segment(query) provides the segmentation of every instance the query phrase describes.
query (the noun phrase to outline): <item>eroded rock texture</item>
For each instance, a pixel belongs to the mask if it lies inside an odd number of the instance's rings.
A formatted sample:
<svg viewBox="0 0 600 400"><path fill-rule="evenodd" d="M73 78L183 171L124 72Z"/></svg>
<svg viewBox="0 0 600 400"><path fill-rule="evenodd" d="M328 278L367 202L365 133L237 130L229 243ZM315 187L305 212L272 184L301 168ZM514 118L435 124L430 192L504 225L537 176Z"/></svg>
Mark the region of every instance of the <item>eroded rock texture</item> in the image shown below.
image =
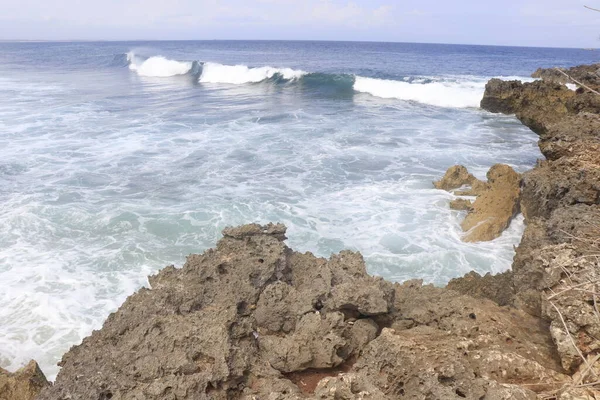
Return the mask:
<svg viewBox="0 0 600 400"><path fill-rule="evenodd" d="M568 381L555 357L547 325L541 320L520 311L502 308L490 301L477 300L446 289L424 286L419 281L393 284L366 274L361 254L345 251L328 260L294 252L283 244L285 229L282 225L249 225L225 231L216 248L199 255L190 256L182 269L168 267L150 279L151 289L142 289L128 298L121 308L109 317L101 330L95 332L63 357L61 370L54 386L44 391L39 399L249 399L414 399L431 398L458 399L535 398L535 393Z"/></svg>
<svg viewBox="0 0 600 400"><path fill-rule="evenodd" d="M556 70L539 70L533 75L543 80L532 83L489 81L481 107L494 112L516 113L518 118L540 136L539 147L547 159L523 175L521 205L527 224L522 242L518 249L513 266L513 285L515 293L515 305L535 315L541 316L551 323L550 330L565 369L572 372L579 370L578 379L582 382L598 380L598 364L596 355L600 349L600 313L598 309L598 298L600 239L600 114L600 96L581 88L572 92L563 85L567 79ZM573 68L565 72L595 90L599 87L598 65Z"/></svg>
<svg viewBox="0 0 600 400"><path fill-rule="evenodd" d="M42 389L50 385L45 376L35 361L31 361L28 365L20 369L13 374L1 368L0 369L0 400L34 400L38 395Z"/></svg>
<svg viewBox="0 0 600 400"><path fill-rule="evenodd" d="M450 167L442 179L433 183L436 188L450 191L466 185L471 187L469 189L455 192L458 195L478 196L475 202L460 198L452 201L449 207L455 210L464 210L469 212L460 226L466 233L462 239L466 242L472 242L489 241L499 237L519 211L520 187L520 175L513 170L510 166L502 164L496 164L488 171L487 176L488 181L484 182L477 179L463 166L458 165Z"/></svg>

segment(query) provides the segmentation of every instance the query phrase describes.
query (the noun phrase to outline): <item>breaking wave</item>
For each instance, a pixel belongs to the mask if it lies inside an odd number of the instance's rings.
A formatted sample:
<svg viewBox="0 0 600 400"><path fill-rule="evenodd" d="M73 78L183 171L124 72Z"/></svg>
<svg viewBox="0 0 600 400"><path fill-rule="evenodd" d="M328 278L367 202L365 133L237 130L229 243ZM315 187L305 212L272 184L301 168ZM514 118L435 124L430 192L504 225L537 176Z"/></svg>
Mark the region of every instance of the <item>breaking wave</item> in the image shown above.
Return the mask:
<svg viewBox="0 0 600 400"><path fill-rule="evenodd" d="M224 84L235 85L263 83L293 85L327 94L350 96L361 93L385 99L395 99L416 102L440 107L457 108L478 108L488 77L406 77L400 80L394 79L382 79L349 74L312 73L296 69L265 66L261 67L251 67L244 65L226 65L212 62L182 61L171 60L162 56L142 57L131 52L126 54L126 61L129 69L144 77L170 77L182 75L194 75L200 84Z"/></svg>
<svg viewBox="0 0 600 400"><path fill-rule="evenodd" d="M202 72L199 78L199 82L204 83L244 84L245 83L256 83L271 79L275 77L287 81L296 80L307 74L304 71L287 68L275 68L267 66L266 67L250 68L244 65L238 65L232 66L209 62L202 65Z"/></svg>
<svg viewBox="0 0 600 400"><path fill-rule="evenodd" d="M465 108L468 107L478 107L482 97L485 87L485 81L464 81L460 82L444 81L433 81L426 83L413 83L402 81L388 80L369 78L357 76L353 87L355 91L370 94L377 97L389 99L396 99L413 101L443 107Z"/></svg>
<svg viewBox="0 0 600 400"><path fill-rule="evenodd" d="M134 53L127 53L127 59L129 63L129 69L136 72L138 75L148 77L170 77L180 75L184 75L192 71L194 64L193 62L184 62L171 60L161 56L155 56L145 59L135 55Z"/></svg>

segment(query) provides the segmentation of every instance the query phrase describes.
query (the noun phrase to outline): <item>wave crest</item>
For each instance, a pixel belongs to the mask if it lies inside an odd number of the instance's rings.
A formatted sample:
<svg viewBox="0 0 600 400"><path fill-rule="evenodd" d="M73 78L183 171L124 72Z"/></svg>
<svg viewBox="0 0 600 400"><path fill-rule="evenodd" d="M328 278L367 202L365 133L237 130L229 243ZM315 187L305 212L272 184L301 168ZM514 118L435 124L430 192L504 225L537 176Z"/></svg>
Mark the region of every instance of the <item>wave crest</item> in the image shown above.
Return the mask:
<svg viewBox="0 0 600 400"><path fill-rule="evenodd" d="M463 108L470 107L479 107L480 102L485 88L485 82L481 81L443 82L411 83L403 81L388 80L369 78L357 76L354 85L354 90L358 92L367 93L380 98L407 100L443 107Z"/></svg>
<svg viewBox="0 0 600 400"><path fill-rule="evenodd" d="M129 69L136 72L138 75L148 77L170 77L180 75L184 75L190 72L193 67L194 62L182 62L168 59L162 56L154 56L144 60L133 53L127 53L127 59L129 63Z"/></svg>
<svg viewBox="0 0 600 400"><path fill-rule="evenodd" d="M225 65L207 62L203 64L202 72L199 79L200 83L216 83L235 84L256 83L271 79L278 77L286 81L292 81L298 79L307 74L306 72L289 68L274 68L269 66L253 68L243 65Z"/></svg>
<svg viewBox="0 0 600 400"><path fill-rule="evenodd" d="M303 89L330 96L351 96L357 93L365 93L379 98L412 101L440 107L459 108L478 108L487 82L487 77L460 76L450 77L406 77L400 80L372 78L349 74L336 74L307 72L290 68L258 67L249 67L245 65L227 65L210 62L205 63L176 61L160 56L146 58L136 55L133 51L126 54L126 59L129 69L141 76L152 77L169 77L190 74L200 83L229 84L237 85L253 83L268 82L272 84L295 84ZM515 77L515 79L528 80L532 79Z"/></svg>

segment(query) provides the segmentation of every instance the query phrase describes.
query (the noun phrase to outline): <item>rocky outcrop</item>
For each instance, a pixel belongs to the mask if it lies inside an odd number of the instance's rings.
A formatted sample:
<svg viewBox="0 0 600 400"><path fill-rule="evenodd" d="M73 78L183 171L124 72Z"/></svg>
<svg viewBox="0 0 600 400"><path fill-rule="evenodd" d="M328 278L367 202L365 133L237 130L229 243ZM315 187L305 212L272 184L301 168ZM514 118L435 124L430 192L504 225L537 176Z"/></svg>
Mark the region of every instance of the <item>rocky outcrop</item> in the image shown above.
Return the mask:
<svg viewBox="0 0 600 400"><path fill-rule="evenodd" d="M468 172L467 168L461 165L455 165L457 166L450 167L442 178L442 179L433 183L435 188L448 191L460 188L465 185L473 187L474 186L478 188L485 186L485 183L479 180L474 176Z"/></svg>
<svg viewBox="0 0 600 400"><path fill-rule="evenodd" d="M534 78L539 78L546 82L563 84L570 83L574 83L573 79L578 81L593 89L597 89L600 88L600 64L592 64L590 65L583 65L570 68L567 69L561 68L560 71L555 68L540 68L531 75Z"/></svg>
<svg viewBox="0 0 600 400"><path fill-rule="evenodd" d="M436 188L450 191L469 184L471 189L454 192L458 195L478 196L474 203L466 199L455 199L450 204L450 208L456 210L464 210L469 211L461 226L466 233L462 239L466 242L472 242L489 241L499 237L519 211L520 186L520 175L507 165L496 164L487 173L488 183L476 179L465 167L460 165L451 167L440 181L434 182Z"/></svg>
<svg viewBox="0 0 600 400"><path fill-rule="evenodd" d="M45 376L35 361L31 361L28 365L20 369L13 374L1 368L0 369L0 400L34 400L44 388L50 385Z"/></svg>
<svg viewBox="0 0 600 400"><path fill-rule="evenodd" d="M535 393L561 386L569 381L556 358L548 327L542 320L519 311L504 309L492 302L477 300L446 289L424 286L419 280L396 285L367 275L361 254L345 251L327 260L294 252L283 243L285 228L281 225L248 225L226 230L217 247L202 254L190 256L182 269L168 267L150 279L151 288L138 291L107 319L103 327L68 352L61 361L62 368L54 385L41 393L40 400L73 399L363 399L431 398L456 399L535 398Z"/></svg>
<svg viewBox="0 0 600 400"><path fill-rule="evenodd" d="M476 298L485 298L490 299L501 306L512 305L514 298L514 277L512 271L507 271L501 274L493 275L489 273L483 276L473 271L460 278L453 279L448 283L447 288Z"/></svg>
<svg viewBox="0 0 600 400"><path fill-rule="evenodd" d="M565 369L576 374L578 380L583 383L597 381L599 367L597 354L600 350L600 316L598 305L599 264L597 256L600 252L600 158L598 154L600 142L600 96L583 90L570 91L562 85L565 76L554 70L540 70L534 75L543 78L538 82L521 84L492 81L487 87L482 106L490 111L516 113L518 118L540 136L540 149L547 159L523 175L521 205L527 226L513 264L514 305L550 322L550 331ZM573 68L566 73L594 88L599 88L598 65Z"/></svg>
<svg viewBox="0 0 600 400"><path fill-rule="evenodd" d="M559 83L549 83L541 81L537 81L530 83L523 83L519 81L503 81L499 79L492 79L487 84L481 104L482 108L492 112L508 114L516 114L522 123L538 133L545 133L548 125L559 121L569 113L567 106L568 101L576 97L576 93Z"/></svg>
<svg viewBox="0 0 600 400"><path fill-rule="evenodd" d="M520 177L511 167L502 164L498 164L491 167L487 174L489 189L481 193L472 206L472 211L468 213L461 225L466 234L462 239L466 242L475 242L492 240L500 236L503 231L508 227L511 221L519 211L519 203L520 191L519 187Z"/></svg>

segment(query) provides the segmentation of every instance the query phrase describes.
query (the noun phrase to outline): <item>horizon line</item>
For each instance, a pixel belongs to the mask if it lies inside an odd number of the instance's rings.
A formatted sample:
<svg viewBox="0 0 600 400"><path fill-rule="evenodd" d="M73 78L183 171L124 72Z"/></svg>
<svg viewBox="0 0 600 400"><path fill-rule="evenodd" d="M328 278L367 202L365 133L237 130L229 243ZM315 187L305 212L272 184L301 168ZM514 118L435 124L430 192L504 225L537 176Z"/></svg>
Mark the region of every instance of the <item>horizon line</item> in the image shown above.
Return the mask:
<svg viewBox="0 0 600 400"><path fill-rule="evenodd" d="M0 39L0 43L111 43L134 42L231 42L321 42L344 43L378 43L401 44L443 45L468 46L504 47L525 48L537 48L560 49L588 50L599 50L600 47L565 47L543 46L539 45L533 46L523 46L500 44L455 43L431 42L414 42L392 41L370 40L338 40L316 39L55 39L51 40L41 39Z"/></svg>

